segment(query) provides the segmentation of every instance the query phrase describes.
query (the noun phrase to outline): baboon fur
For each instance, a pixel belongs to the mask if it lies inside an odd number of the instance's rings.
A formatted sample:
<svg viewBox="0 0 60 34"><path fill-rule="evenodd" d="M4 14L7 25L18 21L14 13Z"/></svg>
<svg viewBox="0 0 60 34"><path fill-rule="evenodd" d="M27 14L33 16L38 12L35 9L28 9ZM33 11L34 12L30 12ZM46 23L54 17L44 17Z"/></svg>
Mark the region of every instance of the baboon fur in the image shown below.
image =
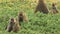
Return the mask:
<svg viewBox="0 0 60 34"><path fill-rule="evenodd" d="M54 14L58 13L58 11L55 5L57 4L53 3L52 4L52 13Z"/></svg>
<svg viewBox="0 0 60 34"><path fill-rule="evenodd" d="M38 4L36 8L35 13L38 11L39 11L46 14L49 12L46 5L45 6L44 0L39 0L38 3Z"/></svg>
<svg viewBox="0 0 60 34"><path fill-rule="evenodd" d="M28 22L28 18L25 12L22 11L18 13L18 18L19 22L24 22L22 21L27 22Z"/></svg>
<svg viewBox="0 0 60 34"><path fill-rule="evenodd" d="M8 26L6 26L7 31L10 32L12 31L14 23L14 19L12 17L9 22Z"/></svg>
<svg viewBox="0 0 60 34"><path fill-rule="evenodd" d="M7 27L6 28L8 32L14 31L12 32L18 32L18 31L20 27L18 22L13 18L11 18L9 23Z"/></svg>
<svg viewBox="0 0 60 34"><path fill-rule="evenodd" d="M20 26L18 20L16 18L15 21L13 28L13 32L17 32L16 33L20 30Z"/></svg>

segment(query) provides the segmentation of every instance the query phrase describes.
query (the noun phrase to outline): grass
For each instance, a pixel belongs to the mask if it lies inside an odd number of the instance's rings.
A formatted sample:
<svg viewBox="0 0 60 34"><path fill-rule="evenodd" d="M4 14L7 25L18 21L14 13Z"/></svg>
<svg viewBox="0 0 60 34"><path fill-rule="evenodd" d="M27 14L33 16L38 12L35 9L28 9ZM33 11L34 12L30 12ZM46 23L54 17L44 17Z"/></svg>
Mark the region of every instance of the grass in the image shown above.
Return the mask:
<svg viewBox="0 0 60 34"><path fill-rule="evenodd" d="M56 14L50 14L52 13L47 14L39 13L39 12L36 14L34 14L35 6L36 8L37 3L33 2L29 1L31 2L26 1L20 2L22 1L17 0L19 1L15 1L13 2L9 1L5 2L5 1L0 3L0 34L60 34L60 13ZM22 23L20 31L18 33L10 32L10 33L5 30L5 28L9 21L10 17L14 17L17 18L18 12L22 10L25 11L27 14L29 18L29 23ZM48 6L49 9L51 9L51 5L50 4L48 4L52 2L48 2L47 6ZM60 6L58 2L58 9L60 9Z"/></svg>

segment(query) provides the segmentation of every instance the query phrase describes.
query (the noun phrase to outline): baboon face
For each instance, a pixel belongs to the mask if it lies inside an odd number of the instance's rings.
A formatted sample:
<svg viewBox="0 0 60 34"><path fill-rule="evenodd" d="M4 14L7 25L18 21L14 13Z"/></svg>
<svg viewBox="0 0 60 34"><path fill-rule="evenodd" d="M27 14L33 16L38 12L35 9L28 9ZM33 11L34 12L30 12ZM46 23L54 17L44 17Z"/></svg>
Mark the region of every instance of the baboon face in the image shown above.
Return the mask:
<svg viewBox="0 0 60 34"><path fill-rule="evenodd" d="M14 21L14 19L12 17L11 20L12 24Z"/></svg>
<svg viewBox="0 0 60 34"><path fill-rule="evenodd" d="M52 4L52 9L56 9L55 3Z"/></svg>
<svg viewBox="0 0 60 34"><path fill-rule="evenodd" d="M23 21L23 12L22 12L20 13L19 14L19 21Z"/></svg>
<svg viewBox="0 0 60 34"><path fill-rule="evenodd" d="M52 5L53 6L55 6L54 2Z"/></svg>
<svg viewBox="0 0 60 34"><path fill-rule="evenodd" d="M56 14L57 12L58 14L58 11L56 7L56 4L54 3L52 3L52 13Z"/></svg>
<svg viewBox="0 0 60 34"><path fill-rule="evenodd" d="M16 24L15 23L15 19L13 18L11 18L10 23L12 25Z"/></svg>
<svg viewBox="0 0 60 34"><path fill-rule="evenodd" d="M52 3L52 6L55 6L56 4L57 3Z"/></svg>
<svg viewBox="0 0 60 34"><path fill-rule="evenodd" d="M21 13L19 15L21 19L23 16L23 14Z"/></svg>

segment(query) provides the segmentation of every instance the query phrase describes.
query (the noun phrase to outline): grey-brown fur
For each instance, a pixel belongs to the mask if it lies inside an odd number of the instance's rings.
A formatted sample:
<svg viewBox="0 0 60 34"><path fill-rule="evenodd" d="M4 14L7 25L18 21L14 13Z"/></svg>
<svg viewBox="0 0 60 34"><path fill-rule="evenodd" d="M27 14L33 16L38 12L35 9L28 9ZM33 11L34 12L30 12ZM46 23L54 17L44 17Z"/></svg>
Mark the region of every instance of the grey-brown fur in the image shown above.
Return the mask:
<svg viewBox="0 0 60 34"><path fill-rule="evenodd" d="M56 4L54 3L52 3L52 13L54 14L58 13L58 11L56 7Z"/></svg>
<svg viewBox="0 0 60 34"><path fill-rule="evenodd" d="M19 12L18 15L18 21L20 22L24 22L22 21L27 22L28 22L28 18L25 12Z"/></svg>
<svg viewBox="0 0 60 34"><path fill-rule="evenodd" d="M38 3L38 4L36 8L35 13L38 11L42 12L46 14L49 12L45 3L44 4L44 0L39 0Z"/></svg>
<svg viewBox="0 0 60 34"><path fill-rule="evenodd" d="M13 18L11 18L9 23L7 27L6 28L7 31L9 32L13 31L14 32L18 32L20 28L19 22L15 19Z"/></svg>

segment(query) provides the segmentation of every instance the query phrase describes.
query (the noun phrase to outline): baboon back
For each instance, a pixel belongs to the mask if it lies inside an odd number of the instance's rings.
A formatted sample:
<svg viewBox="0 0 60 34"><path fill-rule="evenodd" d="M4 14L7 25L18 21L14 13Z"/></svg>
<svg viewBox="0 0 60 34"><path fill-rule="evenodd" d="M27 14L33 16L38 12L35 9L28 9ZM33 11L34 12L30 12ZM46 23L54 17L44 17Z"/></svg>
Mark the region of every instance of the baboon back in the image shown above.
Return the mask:
<svg viewBox="0 0 60 34"><path fill-rule="evenodd" d="M43 0L40 1L40 0L39 1L39 2L36 8L35 12L39 11L44 13L48 13L49 12Z"/></svg>

